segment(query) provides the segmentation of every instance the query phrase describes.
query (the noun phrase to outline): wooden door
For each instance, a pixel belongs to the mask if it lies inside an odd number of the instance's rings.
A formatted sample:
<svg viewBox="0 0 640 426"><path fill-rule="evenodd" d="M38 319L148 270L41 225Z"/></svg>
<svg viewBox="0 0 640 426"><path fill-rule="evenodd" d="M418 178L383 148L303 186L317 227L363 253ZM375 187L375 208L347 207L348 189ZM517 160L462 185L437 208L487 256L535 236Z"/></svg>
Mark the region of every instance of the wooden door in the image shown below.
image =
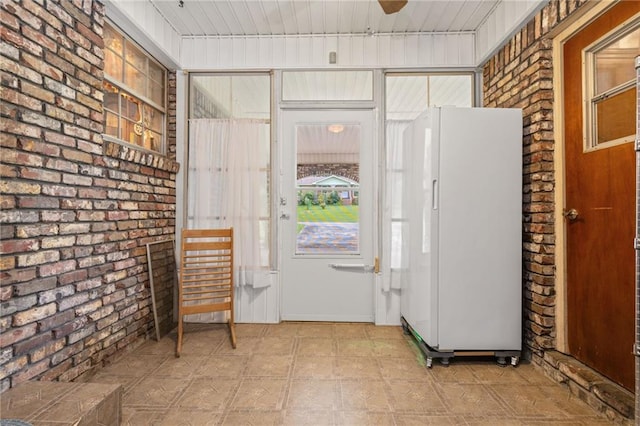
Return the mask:
<svg viewBox="0 0 640 426"><path fill-rule="evenodd" d="M583 137L583 49L621 25L640 10L640 2L624 1L617 4L570 39L564 46L564 76L566 197L565 212L575 208L578 214L575 219L566 216L567 301L568 343L571 354L584 363L629 390L634 389L634 359L632 352L634 337L634 276L635 254L633 244L635 229L635 156L633 143L626 143L590 150L586 149Z"/></svg>

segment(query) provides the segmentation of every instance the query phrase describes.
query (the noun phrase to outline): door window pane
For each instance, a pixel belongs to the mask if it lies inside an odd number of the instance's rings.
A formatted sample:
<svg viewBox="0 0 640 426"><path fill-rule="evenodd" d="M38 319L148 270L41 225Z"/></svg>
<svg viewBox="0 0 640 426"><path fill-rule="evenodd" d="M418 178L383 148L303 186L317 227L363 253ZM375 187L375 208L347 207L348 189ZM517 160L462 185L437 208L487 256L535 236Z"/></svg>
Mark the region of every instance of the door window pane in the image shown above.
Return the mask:
<svg viewBox="0 0 640 426"><path fill-rule="evenodd" d="M612 96L601 99L595 103L597 122L597 143L600 144L610 141L617 140L634 134L635 130L635 89L631 88Z"/></svg>
<svg viewBox="0 0 640 426"><path fill-rule="evenodd" d="M296 163L297 220L296 254L356 254L360 252L359 217L359 166L361 135L361 126L345 123L330 123L322 125L296 125Z"/></svg>
<svg viewBox="0 0 640 426"><path fill-rule="evenodd" d="M584 90L588 106L584 112L584 119L586 123L586 149L602 148L606 146L612 146L622 143L632 142L635 134L635 73L634 60L640 50L640 25L636 24L634 28L626 29L622 32L607 35L585 51L586 62L584 80L585 86Z"/></svg>
<svg viewBox="0 0 640 426"><path fill-rule="evenodd" d="M635 75L635 69L633 65L633 60L640 52L640 30L635 30L607 46L595 54L596 84L596 95L600 94L634 79Z"/></svg>

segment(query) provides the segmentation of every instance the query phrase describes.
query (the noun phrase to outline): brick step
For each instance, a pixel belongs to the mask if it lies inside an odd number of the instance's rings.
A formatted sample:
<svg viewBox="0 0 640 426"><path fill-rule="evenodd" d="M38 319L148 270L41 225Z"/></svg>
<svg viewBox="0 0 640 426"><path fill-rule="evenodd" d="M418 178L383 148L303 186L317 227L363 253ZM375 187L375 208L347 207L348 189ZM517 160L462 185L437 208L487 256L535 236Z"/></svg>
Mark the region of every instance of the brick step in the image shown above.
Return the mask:
<svg viewBox="0 0 640 426"><path fill-rule="evenodd" d="M122 386L117 384L75 383L33 381L23 383L0 394L0 419L13 419L31 423L53 422L57 425L104 425L115 426L119 425L122 417L121 412Z"/></svg>
<svg viewBox="0 0 640 426"><path fill-rule="evenodd" d="M543 366L549 376L558 382L569 386L571 392L599 411L605 413L611 420L634 419L635 399L634 395L578 361L574 358L556 351L546 351L544 357L547 367Z"/></svg>

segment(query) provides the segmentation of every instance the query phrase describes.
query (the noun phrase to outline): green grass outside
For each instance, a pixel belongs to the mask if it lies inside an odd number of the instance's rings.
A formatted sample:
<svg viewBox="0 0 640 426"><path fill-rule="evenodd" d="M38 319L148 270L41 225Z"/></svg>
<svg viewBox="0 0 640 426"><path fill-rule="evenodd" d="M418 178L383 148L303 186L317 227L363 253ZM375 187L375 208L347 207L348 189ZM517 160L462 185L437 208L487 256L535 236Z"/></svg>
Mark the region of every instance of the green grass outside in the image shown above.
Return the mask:
<svg viewBox="0 0 640 426"><path fill-rule="evenodd" d="M357 223L359 220L359 206L355 205L327 205L324 209L318 205L311 205L307 211L307 206L297 206L298 233L302 228L301 222L336 222Z"/></svg>

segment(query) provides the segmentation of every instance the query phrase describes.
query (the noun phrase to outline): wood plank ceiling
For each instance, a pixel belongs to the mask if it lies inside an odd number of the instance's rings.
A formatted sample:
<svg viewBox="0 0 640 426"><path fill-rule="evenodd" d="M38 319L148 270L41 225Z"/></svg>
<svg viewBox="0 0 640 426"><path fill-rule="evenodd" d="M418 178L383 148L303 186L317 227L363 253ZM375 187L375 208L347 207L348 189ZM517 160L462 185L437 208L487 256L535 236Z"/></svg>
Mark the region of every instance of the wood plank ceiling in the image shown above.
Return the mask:
<svg viewBox="0 0 640 426"><path fill-rule="evenodd" d="M177 0L149 0L181 36L204 36L213 37L330 34L370 34L456 32L474 32L502 0L412 0L398 13L386 15L376 0Z"/></svg>

